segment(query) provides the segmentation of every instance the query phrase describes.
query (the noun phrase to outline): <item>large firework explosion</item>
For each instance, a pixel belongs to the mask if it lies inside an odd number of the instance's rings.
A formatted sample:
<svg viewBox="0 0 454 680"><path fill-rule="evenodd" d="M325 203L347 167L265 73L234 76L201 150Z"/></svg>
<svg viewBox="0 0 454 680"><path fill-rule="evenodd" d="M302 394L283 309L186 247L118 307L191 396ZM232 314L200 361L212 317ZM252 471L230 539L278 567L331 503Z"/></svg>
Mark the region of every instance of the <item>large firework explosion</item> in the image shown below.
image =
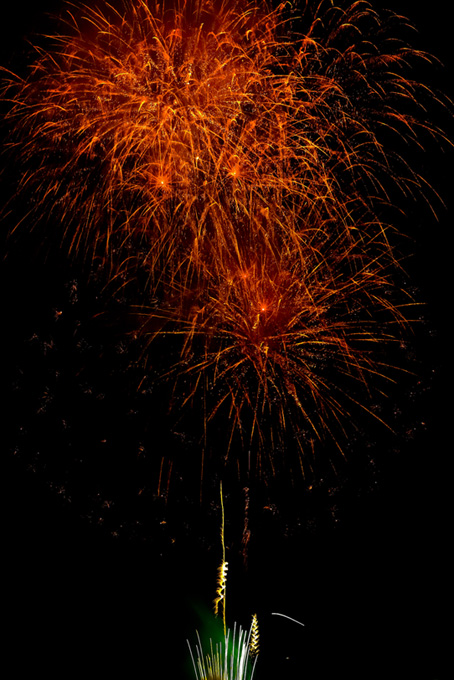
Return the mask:
<svg viewBox="0 0 454 680"><path fill-rule="evenodd" d="M210 458L217 469L231 459L239 474L298 470L311 479L313 439L330 440L340 452L345 431L355 412L373 412L371 393L393 378L392 362L384 347L398 345L412 299L401 294L396 277L399 267L390 219L395 198L421 193L424 183L399 151L410 142L420 144L420 133L439 134L425 120L424 101L431 93L408 76L410 63L428 57L395 39L395 30L404 20L391 14L381 19L368 2L280 4L214 0L136 1L88 6L69 5L61 31L40 48L26 78L7 74L3 97L9 104L6 120L11 129L8 148L19 168L16 198L27 207L14 233L32 225L42 227L73 255L91 264L110 291L128 290L130 324L143 339L146 372L166 395L176 428L193 432L202 456L202 476ZM165 456L158 456L159 490L170 482L172 463L165 469Z"/></svg>

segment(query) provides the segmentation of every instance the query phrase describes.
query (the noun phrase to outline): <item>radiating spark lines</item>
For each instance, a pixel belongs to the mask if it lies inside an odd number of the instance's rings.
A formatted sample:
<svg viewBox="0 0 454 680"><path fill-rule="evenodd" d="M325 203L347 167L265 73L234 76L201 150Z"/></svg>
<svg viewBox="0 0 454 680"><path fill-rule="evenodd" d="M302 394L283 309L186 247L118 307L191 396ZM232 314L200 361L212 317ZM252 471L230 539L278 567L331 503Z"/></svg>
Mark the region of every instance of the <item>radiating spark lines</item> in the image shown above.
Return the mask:
<svg viewBox="0 0 454 680"><path fill-rule="evenodd" d="M17 224L51 223L64 247L75 256L100 264L113 289L139 277L145 286L132 314L146 342L146 366L159 364L159 380L173 382L173 405L178 414L201 402L200 445L209 449L209 431L223 421L226 434L222 459L230 457L234 441L242 451L255 451L247 472L276 471L277 451L292 444L294 455L285 457L291 471L306 474L312 465L304 458L307 435L339 442L354 411L371 413L370 396L373 386L392 378L382 346L398 342L412 299L399 295L394 280L399 258L393 246L393 228L383 216L396 195L420 194L424 183L400 150L409 142L420 145L419 134L442 135L427 121L423 103L430 91L408 76L408 64L429 57L394 39L402 20L390 14L383 21L367 1L305 3L297 12L291 5L218 0L123 0L114 4L68 5L64 27L47 49L37 48L35 61L25 79L6 73L2 99L8 102L9 148L21 170L17 196L27 203L27 218ZM170 340L175 351L161 357L161 339Z"/></svg>

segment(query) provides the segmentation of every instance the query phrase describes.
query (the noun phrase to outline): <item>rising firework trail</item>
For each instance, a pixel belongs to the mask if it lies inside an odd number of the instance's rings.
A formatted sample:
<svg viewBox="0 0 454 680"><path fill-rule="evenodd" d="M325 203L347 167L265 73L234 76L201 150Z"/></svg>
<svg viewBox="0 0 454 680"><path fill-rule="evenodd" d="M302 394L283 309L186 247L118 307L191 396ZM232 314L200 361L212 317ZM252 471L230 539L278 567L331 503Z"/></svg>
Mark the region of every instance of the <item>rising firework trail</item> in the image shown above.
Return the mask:
<svg viewBox="0 0 454 680"><path fill-rule="evenodd" d="M21 169L15 200L27 201L27 215L13 231L20 232L24 225L46 225L69 253L101 268L112 291L140 279L142 290L131 302L131 317L145 342L144 364L159 384L173 384L169 401L180 427L194 428L203 451L210 452L212 432L223 432L219 460L233 459L240 473L273 473L282 468L312 475L311 439L330 439L340 451L346 425L357 412L372 412L369 393L393 376L384 347L398 344L413 300L399 294L395 280L399 258L394 249L394 228L389 222L390 206L397 198L423 194L424 183L401 152L409 142L420 145L420 134L440 135L425 119L426 88L408 77L410 64L428 57L395 39L394 29L404 21L390 13L383 21L368 2L278 4L214 0L125 0L116 4L68 5L62 28L45 49L37 47L34 63L25 79L6 73L2 98L9 103L6 121L11 128L8 149Z"/></svg>

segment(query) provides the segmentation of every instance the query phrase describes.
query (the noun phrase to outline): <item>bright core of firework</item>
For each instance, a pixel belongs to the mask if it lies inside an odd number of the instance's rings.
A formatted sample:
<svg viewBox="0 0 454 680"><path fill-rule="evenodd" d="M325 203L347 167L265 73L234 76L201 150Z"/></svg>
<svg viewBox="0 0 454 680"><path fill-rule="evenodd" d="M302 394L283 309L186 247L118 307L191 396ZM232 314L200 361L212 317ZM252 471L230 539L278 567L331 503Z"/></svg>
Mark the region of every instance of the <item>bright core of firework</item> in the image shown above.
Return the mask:
<svg viewBox="0 0 454 680"><path fill-rule="evenodd" d="M10 146L22 165L19 196L34 196L29 208L34 220L61 225L61 240L71 252L101 262L114 286L139 276L144 280L147 303L139 309L140 328L148 340L148 361L156 372L154 349L164 337L178 349L162 360L161 378L174 381L176 412L202 401L200 432L205 447L211 423L228 422L227 452L234 438L257 451L257 469L265 458L274 471L278 443L295 441L297 467L304 471L304 447L308 429L317 437L336 437L360 399L356 397L387 372L373 350L399 338L397 329L404 320L401 306L394 304L392 276L396 262L390 242L390 228L381 217L381 209L396 188L405 193L418 191L420 180L388 140L415 141L419 129L430 126L418 122L420 85L405 78L407 63L419 54L392 40L393 17L383 24L368 2L305 4L297 14L290 4L272 5L234 0L125 1L68 11L66 28L47 51L39 49L29 76L22 80L9 75L4 97L12 102L6 119L12 127Z"/></svg>

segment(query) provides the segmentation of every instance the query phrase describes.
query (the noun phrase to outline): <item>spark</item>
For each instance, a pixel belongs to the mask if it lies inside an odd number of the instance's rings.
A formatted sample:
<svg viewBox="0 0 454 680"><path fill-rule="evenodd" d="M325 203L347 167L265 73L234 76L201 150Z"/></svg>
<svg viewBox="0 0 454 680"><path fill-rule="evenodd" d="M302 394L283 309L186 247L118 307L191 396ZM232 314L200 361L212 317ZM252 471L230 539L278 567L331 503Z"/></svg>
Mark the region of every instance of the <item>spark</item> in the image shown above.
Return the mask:
<svg viewBox="0 0 454 680"><path fill-rule="evenodd" d="M296 623L304 627L305 625L305 624L293 618L281 613L272 613L272 615L280 616Z"/></svg>

